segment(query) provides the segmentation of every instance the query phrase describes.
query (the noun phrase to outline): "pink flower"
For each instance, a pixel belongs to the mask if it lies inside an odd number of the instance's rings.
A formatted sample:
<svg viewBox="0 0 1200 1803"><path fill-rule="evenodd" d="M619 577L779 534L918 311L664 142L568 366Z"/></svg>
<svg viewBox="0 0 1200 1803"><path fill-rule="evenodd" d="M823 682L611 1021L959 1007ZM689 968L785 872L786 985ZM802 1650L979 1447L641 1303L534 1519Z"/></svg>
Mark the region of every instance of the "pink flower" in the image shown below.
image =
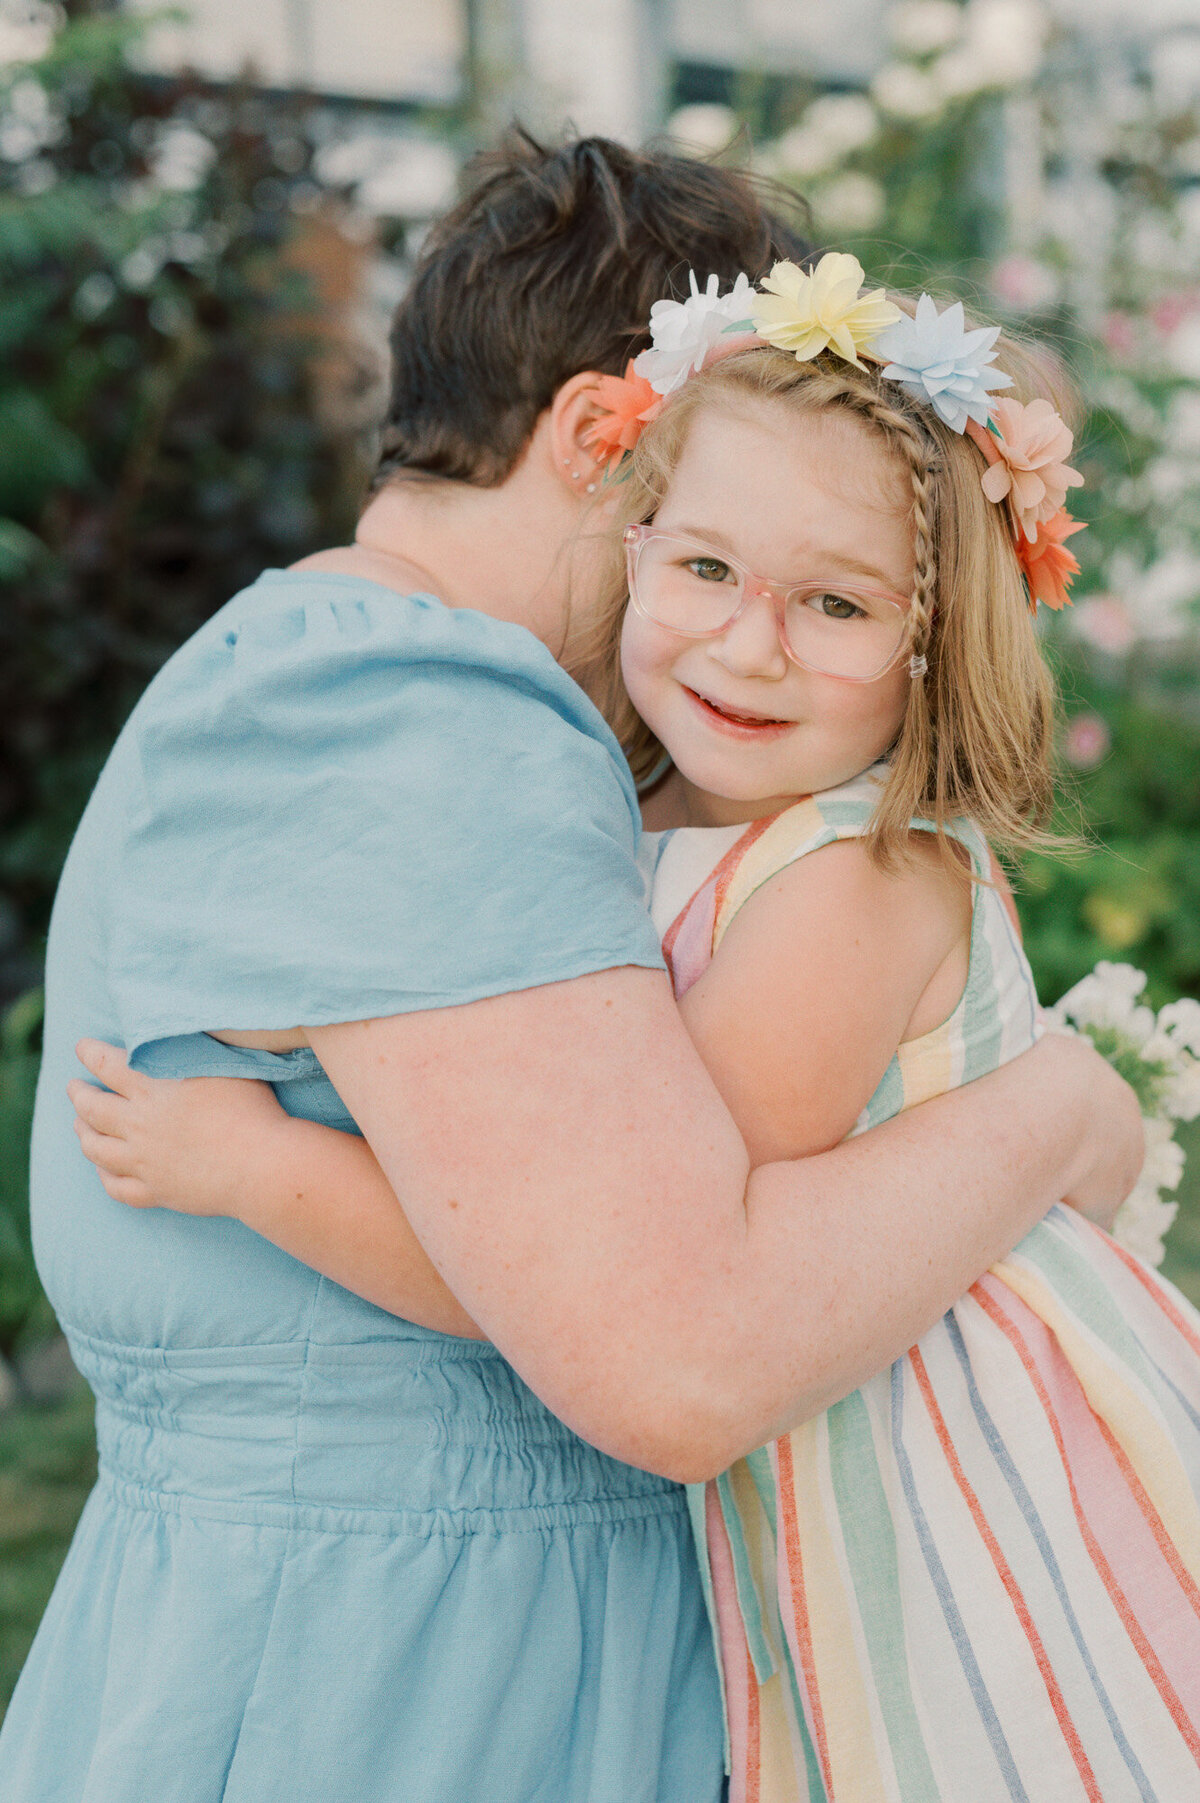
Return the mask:
<svg viewBox="0 0 1200 1803"><path fill-rule="evenodd" d="M1074 768L1085 771L1095 768L1107 754L1111 747L1111 733L1103 719L1098 714L1088 713L1076 716L1068 725L1064 740L1063 749L1066 759Z"/></svg>
<svg viewBox="0 0 1200 1803"><path fill-rule="evenodd" d="M602 376L596 387L601 409L583 441L599 450L608 471L615 469L626 452L635 446L645 424L657 415L664 403L645 377L636 373L631 360L623 377Z"/></svg>
<svg viewBox="0 0 1200 1803"><path fill-rule="evenodd" d="M1111 311L1104 316L1100 328L1100 335L1107 349L1116 357L1127 360L1133 357L1137 348L1137 334L1134 321L1128 313L1120 311Z"/></svg>
<svg viewBox="0 0 1200 1803"><path fill-rule="evenodd" d="M1055 611L1070 604L1069 588L1073 577L1079 573L1080 566L1073 553L1065 549L1065 540L1084 529L1084 523L1073 520L1066 511L1061 509L1050 520L1039 524L1032 542L1019 535L1016 542L1017 556L1029 587L1031 604L1034 610L1039 602Z"/></svg>
<svg viewBox="0 0 1200 1803"><path fill-rule="evenodd" d="M1054 271L1046 265L1029 256L1013 253L1001 259L990 271L990 284L995 294L1009 306L1026 311L1049 305L1057 298L1060 284Z"/></svg>
<svg viewBox="0 0 1200 1803"><path fill-rule="evenodd" d="M1083 477L1064 462L1073 447L1073 435L1049 402L1041 398L1026 403L999 397L993 405L993 420L997 431L990 434L997 457L983 476L982 487L989 500L998 503L1007 499L1019 534L1033 545L1039 526L1053 519L1063 506L1068 489L1082 485Z"/></svg>
<svg viewBox="0 0 1200 1803"><path fill-rule="evenodd" d="M1113 655L1121 655L1128 651L1136 639L1136 628L1128 607L1117 595L1096 595L1081 603L1075 610L1074 629L1095 648Z"/></svg>
<svg viewBox="0 0 1200 1803"><path fill-rule="evenodd" d="M1187 318L1197 309L1197 295L1187 292L1174 292L1163 296L1150 308L1150 316L1155 327L1165 337L1170 337Z"/></svg>

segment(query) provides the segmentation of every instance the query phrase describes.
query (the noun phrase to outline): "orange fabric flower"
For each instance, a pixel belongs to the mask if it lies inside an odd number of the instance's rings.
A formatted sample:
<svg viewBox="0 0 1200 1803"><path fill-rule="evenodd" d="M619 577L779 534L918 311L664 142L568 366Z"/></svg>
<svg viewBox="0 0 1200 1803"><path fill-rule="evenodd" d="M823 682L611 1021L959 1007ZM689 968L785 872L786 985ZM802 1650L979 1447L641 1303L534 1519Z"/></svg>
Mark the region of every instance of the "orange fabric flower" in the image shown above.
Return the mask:
<svg viewBox="0 0 1200 1803"><path fill-rule="evenodd" d="M611 472L620 462L624 454L635 446L643 428L661 409L663 401L644 376L636 374L631 359L623 377L603 375L596 386L601 410L584 437L584 442L601 452L607 469Z"/></svg>
<svg viewBox="0 0 1200 1803"><path fill-rule="evenodd" d="M996 398L993 404L993 422L999 431L988 434L992 441L987 454L998 453L982 480L983 490L991 502L999 503L1007 499L1018 531L1031 545L1036 541L1038 527L1051 520L1063 507L1068 489L1083 484L1083 477L1064 462L1073 447L1073 435L1050 403L1041 397L1026 404L1007 398Z"/></svg>
<svg viewBox="0 0 1200 1803"><path fill-rule="evenodd" d="M1070 603L1069 589L1072 578L1079 573L1080 566L1074 555L1065 548L1065 540L1084 529L1084 522L1075 521L1063 508L1049 520L1039 524L1032 544L1022 536L1017 540L1017 556L1029 586L1031 605L1034 612L1039 602L1055 611Z"/></svg>

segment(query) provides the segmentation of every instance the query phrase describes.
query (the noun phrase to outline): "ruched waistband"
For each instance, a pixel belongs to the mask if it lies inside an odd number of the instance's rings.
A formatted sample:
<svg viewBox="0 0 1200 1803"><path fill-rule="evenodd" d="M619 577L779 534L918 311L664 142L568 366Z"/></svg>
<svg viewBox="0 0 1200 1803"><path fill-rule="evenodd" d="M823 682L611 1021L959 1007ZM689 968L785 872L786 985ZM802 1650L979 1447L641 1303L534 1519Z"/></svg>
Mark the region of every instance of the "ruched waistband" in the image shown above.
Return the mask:
<svg viewBox="0 0 1200 1803"><path fill-rule="evenodd" d="M67 1330L75 1361L97 1395L97 1429L102 1479L113 1495L128 1504L220 1518L361 1532L401 1533L517 1531L610 1517L674 1512L683 1505L678 1486L608 1458L579 1439L545 1408L492 1346L431 1336L336 1344L306 1341L221 1348L151 1349L123 1345Z"/></svg>

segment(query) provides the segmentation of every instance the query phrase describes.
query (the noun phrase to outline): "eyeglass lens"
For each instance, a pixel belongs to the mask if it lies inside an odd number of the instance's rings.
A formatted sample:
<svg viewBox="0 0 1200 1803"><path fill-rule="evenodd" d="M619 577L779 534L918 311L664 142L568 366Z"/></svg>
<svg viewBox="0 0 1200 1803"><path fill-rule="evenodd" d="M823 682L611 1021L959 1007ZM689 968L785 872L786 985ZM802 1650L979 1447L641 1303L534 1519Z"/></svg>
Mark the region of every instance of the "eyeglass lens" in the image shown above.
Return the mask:
<svg viewBox="0 0 1200 1803"><path fill-rule="evenodd" d="M841 584L808 583L789 590L784 611L784 633L794 660L818 672L866 681L882 672L894 658L904 638L906 622L903 610L890 599ZM637 546L634 561L634 581L639 608L656 622L681 633L700 636L719 633L735 615L745 593L745 577L713 551L666 535L646 538Z"/></svg>

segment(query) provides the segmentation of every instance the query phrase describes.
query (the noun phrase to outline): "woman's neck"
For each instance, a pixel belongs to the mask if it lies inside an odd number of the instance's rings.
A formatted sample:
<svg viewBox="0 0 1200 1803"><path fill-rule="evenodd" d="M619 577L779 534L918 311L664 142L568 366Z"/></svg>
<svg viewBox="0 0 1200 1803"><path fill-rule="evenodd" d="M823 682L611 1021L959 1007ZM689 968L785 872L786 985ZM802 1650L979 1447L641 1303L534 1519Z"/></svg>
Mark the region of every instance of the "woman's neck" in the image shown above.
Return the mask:
<svg viewBox="0 0 1200 1803"><path fill-rule="evenodd" d="M583 501L558 477L540 424L516 467L500 485L484 488L465 481L417 476L395 477L370 499L358 523L354 544L319 553L294 567L359 575L402 592L427 591L452 608L469 608L528 629L561 658L569 626L568 597L572 570L579 561L579 527Z"/></svg>

